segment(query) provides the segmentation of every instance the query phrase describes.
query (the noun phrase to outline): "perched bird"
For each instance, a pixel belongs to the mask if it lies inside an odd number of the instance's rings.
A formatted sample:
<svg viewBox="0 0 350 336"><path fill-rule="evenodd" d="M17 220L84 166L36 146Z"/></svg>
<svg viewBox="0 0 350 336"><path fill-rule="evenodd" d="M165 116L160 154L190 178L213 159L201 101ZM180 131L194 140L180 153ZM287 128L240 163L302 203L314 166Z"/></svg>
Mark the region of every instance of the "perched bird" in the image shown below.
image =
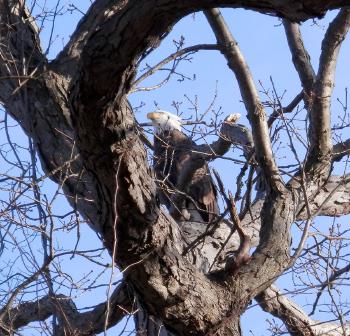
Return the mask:
<svg viewBox="0 0 350 336"><path fill-rule="evenodd" d="M170 209L172 205L172 195L177 192L182 192L185 190L177 190L178 181L181 174L186 163L190 158L196 146L193 140L181 131L181 118L175 115L165 111L158 110L147 114L147 118L151 120L155 129L154 136L154 168L159 184L161 191L161 201ZM200 220L207 223L216 218L219 213L217 201L217 193L207 164L206 163L201 167L196 169L194 174L186 189L187 196L184 205L186 210L191 214L197 211Z"/></svg>

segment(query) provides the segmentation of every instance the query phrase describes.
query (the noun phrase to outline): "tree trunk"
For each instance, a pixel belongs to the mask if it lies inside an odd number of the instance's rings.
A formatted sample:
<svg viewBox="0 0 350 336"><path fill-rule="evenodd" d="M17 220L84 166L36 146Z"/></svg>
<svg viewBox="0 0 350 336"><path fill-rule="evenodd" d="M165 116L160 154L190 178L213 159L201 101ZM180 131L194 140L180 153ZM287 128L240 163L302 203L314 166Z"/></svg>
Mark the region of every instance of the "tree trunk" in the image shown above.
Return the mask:
<svg viewBox="0 0 350 336"><path fill-rule="evenodd" d="M174 334L167 330L162 321L158 319L154 316L149 314L140 306L134 316L136 335L139 336L178 336Z"/></svg>
<svg viewBox="0 0 350 336"><path fill-rule="evenodd" d="M185 237L186 225L179 225L160 207L155 181L132 109L126 100L140 57L159 44L174 23L186 14L217 5L247 8L288 17L295 21L318 15L323 15L325 10L348 1L255 1L231 0L175 1L161 0L154 2L127 1L104 0L96 1L78 26L69 43L53 62L49 63L40 49L39 34L21 1L0 1L2 62L0 68L0 98L9 112L33 139L46 173L61 184L71 204L100 235L106 247L140 299L147 312L140 310L136 318L139 335L156 335L241 336L239 319L250 301L276 280L290 265L290 225L320 193L334 195L326 188L331 166L331 151L330 132L322 133L329 120L327 102L322 103L322 119L315 104L310 104L310 128L316 156L309 156L305 180L300 171L287 186L282 179L273 155L264 105L260 103L253 79L235 42L225 43L225 36L217 35L222 44L229 47L232 68L236 73L251 124L257 160L267 183L266 198L256 205L257 213L248 212L242 220L242 224L261 223L260 238L255 240L257 247L248 262L234 272L223 271L208 275L211 265L216 262L216 251L220 250L212 236L205 240L207 250L198 247L186 252L187 245L199 236L191 232ZM349 211L349 197L344 197L342 211ZM347 21L349 14L341 11L340 19ZM345 181L342 193L349 190L349 180ZM314 100L326 101L322 95L313 95ZM163 330L161 320L171 332Z"/></svg>

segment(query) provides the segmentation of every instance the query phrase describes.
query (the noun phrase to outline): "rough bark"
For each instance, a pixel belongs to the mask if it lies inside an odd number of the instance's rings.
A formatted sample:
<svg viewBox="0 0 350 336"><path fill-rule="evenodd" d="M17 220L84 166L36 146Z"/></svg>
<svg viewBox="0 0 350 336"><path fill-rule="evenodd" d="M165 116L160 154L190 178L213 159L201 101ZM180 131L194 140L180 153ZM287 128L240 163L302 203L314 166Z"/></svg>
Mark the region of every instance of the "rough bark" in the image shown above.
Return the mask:
<svg viewBox="0 0 350 336"><path fill-rule="evenodd" d="M233 71L236 76L242 98L246 108L251 126L255 149L255 156L263 173L269 187L276 191L283 192L284 186L279 173L272 151L266 115L255 86L253 77L236 41L231 34L218 9L211 9L204 12L217 38L218 44L225 48L223 53L228 63L229 68Z"/></svg>
<svg viewBox="0 0 350 336"><path fill-rule="evenodd" d="M305 165L306 172L313 171L313 179L317 174L323 174L319 179L321 183L328 177L332 155L332 141L330 123L331 115L330 110L331 98L335 82L335 69L340 48L345 37L349 29L350 21L350 9L342 9L330 24L323 39L318 71L315 80L311 93L309 111L309 120L310 122L308 138L310 142L310 146ZM329 167L322 173L320 171L322 166Z"/></svg>
<svg viewBox="0 0 350 336"><path fill-rule="evenodd" d="M262 308L266 311L281 319L286 325L290 335L295 336L339 336L344 335L344 331L342 327L334 323L325 323L311 319L303 310L303 309L291 300L285 295L279 291L277 287L273 285L257 296L256 299ZM350 332L350 326L344 326L346 335Z"/></svg>
<svg viewBox="0 0 350 336"><path fill-rule="evenodd" d="M291 51L292 55L292 60L295 67L299 76L303 88L309 97L315 80L316 75L310 61L310 56L305 48L299 27L298 23L293 23L288 20L284 19L283 22L289 47ZM307 105L308 103L308 99L305 99Z"/></svg>
<svg viewBox="0 0 350 336"><path fill-rule="evenodd" d="M153 174L147 163L147 158L132 111L126 100L135 72L136 62L145 51L156 46L175 22L188 13L218 5L228 7L241 7L298 20L324 15L326 10L347 4L347 1L214 1L167 1L145 2L96 0L78 26L69 43L52 63L48 63L41 51L37 31L22 2L9 0L0 2L1 76L8 79L0 81L0 97L8 111L34 140L44 169L63 189L71 203L101 236L107 248L119 267L126 269L125 275L140 299L141 305L158 318L177 335L240 335L239 317L253 298L272 283L289 266L289 228L296 216L293 195L282 183L271 149L267 121L247 72L242 70L240 84L245 80L247 87L241 86L252 127L257 157L269 184L269 192L259 212L260 240L248 264L242 266L234 276L223 274L209 276L198 270L189 257L182 254L185 247L179 226L159 206ZM315 140L315 145L326 160L322 159L322 173L310 172L316 183L308 182L309 196L330 192L317 190L325 181L325 172L330 172L330 148L328 132L320 144ZM312 133L319 134L327 123L326 106L322 106L323 116L321 124L314 118ZM297 206L302 209L305 201L298 195ZM345 196L342 212L350 210ZM319 83L329 80L320 73ZM341 18L348 20L343 10ZM347 190L348 182L342 186ZM300 191L299 183L294 186Z"/></svg>
<svg viewBox="0 0 350 336"><path fill-rule="evenodd" d="M72 299L63 295L59 295L54 297L46 296L37 301L24 302L7 311L1 322L0 327L1 335L12 335L13 331L27 325L32 322L45 320L52 315L58 316L58 326L55 335L60 336L70 335L83 336L94 335L104 331L105 327L109 328L116 324L125 316L132 313L133 307L133 301L126 283L123 283L116 288L108 301L97 305L95 308L88 312L80 313L76 307Z"/></svg>

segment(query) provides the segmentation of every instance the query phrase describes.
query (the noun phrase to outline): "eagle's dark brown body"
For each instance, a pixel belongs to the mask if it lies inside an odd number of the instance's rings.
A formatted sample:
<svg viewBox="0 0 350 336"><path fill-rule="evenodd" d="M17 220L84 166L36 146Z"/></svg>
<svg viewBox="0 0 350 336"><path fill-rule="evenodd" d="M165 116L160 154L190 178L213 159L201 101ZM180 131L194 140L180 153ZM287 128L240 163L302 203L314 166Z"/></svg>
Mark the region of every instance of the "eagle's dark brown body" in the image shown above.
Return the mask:
<svg viewBox="0 0 350 336"><path fill-rule="evenodd" d="M171 205L171 195L176 187L185 162L190 158L191 152L195 146L194 142L182 132L175 129L173 130L168 130L155 134L154 145L154 168L158 179L165 183L160 183L161 189L162 202L169 208ZM201 217L204 222L209 222L216 218L219 212L217 201L217 193L210 174L207 163L195 171L194 175L187 189L188 196L185 203L186 208L197 209Z"/></svg>

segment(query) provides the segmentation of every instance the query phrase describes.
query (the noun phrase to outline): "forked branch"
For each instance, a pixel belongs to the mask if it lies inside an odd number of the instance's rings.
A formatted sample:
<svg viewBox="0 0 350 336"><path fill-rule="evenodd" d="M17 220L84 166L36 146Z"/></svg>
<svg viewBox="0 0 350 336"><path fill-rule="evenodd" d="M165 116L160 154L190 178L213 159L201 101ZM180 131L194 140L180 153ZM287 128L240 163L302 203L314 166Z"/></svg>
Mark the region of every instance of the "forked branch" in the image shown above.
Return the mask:
<svg viewBox="0 0 350 336"><path fill-rule="evenodd" d="M306 162L306 169L310 169L315 164L322 163L329 167L331 163L332 149L332 144L330 124L330 111L331 97L335 81L335 73L337 60L340 48L345 37L349 29L350 23L350 9L342 9L331 23L328 28L322 43L322 48L317 76L314 84L311 103L309 107L309 118L310 122L309 133L310 148Z"/></svg>

